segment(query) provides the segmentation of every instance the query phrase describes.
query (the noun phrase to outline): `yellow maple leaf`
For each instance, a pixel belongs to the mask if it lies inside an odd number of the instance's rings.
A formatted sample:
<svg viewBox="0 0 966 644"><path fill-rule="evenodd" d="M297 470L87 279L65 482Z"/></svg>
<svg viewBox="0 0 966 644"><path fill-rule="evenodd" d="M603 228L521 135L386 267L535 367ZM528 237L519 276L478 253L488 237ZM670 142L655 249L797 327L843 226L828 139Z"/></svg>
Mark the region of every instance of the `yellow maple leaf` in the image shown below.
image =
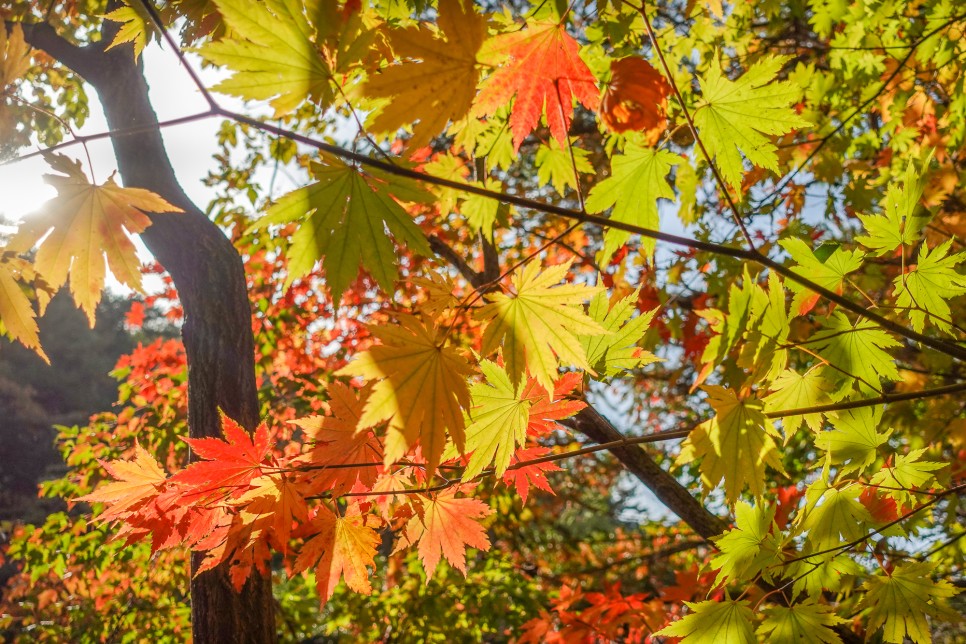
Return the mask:
<svg viewBox="0 0 966 644"><path fill-rule="evenodd" d="M703 423L693 430L683 444L676 463L683 464L701 458L699 467L705 487L714 488L723 478L726 498L729 504L734 504L745 487L758 499L765 491L765 464L780 472L784 472L776 447L775 439L780 437L770 421L764 416L762 402L757 400L740 400L733 390L718 386L706 386L701 388L708 393L710 405L717 411L715 417Z"/></svg>
<svg viewBox="0 0 966 644"><path fill-rule="evenodd" d="M465 443L463 410L470 406L470 396L466 378L475 372L466 359L452 347L445 346L445 338L438 338L434 327L412 316L401 315L398 325L370 326L370 332L383 343L363 353L339 371L337 375L361 376L370 380L377 380L359 421L359 430L389 420L389 431L386 438L384 457L386 465L396 461L419 441L430 475L435 471L449 435L462 453Z"/></svg>
<svg viewBox="0 0 966 644"><path fill-rule="evenodd" d="M22 27L18 24L14 24L8 35L7 29L0 29L0 90L21 77L30 68L29 48L25 42Z"/></svg>
<svg viewBox="0 0 966 644"><path fill-rule="evenodd" d="M45 361L50 362L40 346L39 331L34 310L28 297L18 282L25 281L26 274L32 274L33 270L25 259L3 255L0 259L0 329L12 339L20 341L23 345L37 352Z"/></svg>
<svg viewBox="0 0 966 644"><path fill-rule="evenodd" d="M63 174L45 175L45 180L56 188L58 195L46 203L39 214L27 220L10 242L8 248L19 251L30 249L39 239L44 238L36 254L34 268L55 288L61 286L70 274L70 288L76 302L84 311L93 327L96 307L100 299L106 273L104 255L113 274L118 280L134 289L141 288L140 264L134 246L127 233L142 233L152 222L145 213L182 212L155 194L144 189L119 187L112 177L100 186L90 183L78 162L61 155L51 155L46 158L52 167Z"/></svg>
<svg viewBox="0 0 966 644"><path fill-rule="evenodd" d="M419 121L414 127L410 147L417 148L427 144L432 137L442 132L448 121L457 121L468 113L475 96L479 74L476 55L486 35L486 19L474 11L472 3L465 0L440 0L437 24L442 38L422 24L415 28L391 30L388 39L395 55L409 61L387 67L370 76L363 90L366 96L392 98L391 102L372 120L371 127L375 132L394 132L404 125Z"/></svg>
<svg viewBox="0 0 966 644"><path fill-rule="evenodd" d="M580 336L605 335L608 331L584 312L583 303L595 295L597 288L579 284L556 285L569 271L572 261L545 268L533 261L513 275L513 294L494 293L488 296L489 303L478 310L477 317L488 322L482 341L482 355L489 355L503 343L503 355L507 370L514 384L519 383L528 369L535 379L548 391L552 391L558 371L558 361L592 372Z"/></svg>

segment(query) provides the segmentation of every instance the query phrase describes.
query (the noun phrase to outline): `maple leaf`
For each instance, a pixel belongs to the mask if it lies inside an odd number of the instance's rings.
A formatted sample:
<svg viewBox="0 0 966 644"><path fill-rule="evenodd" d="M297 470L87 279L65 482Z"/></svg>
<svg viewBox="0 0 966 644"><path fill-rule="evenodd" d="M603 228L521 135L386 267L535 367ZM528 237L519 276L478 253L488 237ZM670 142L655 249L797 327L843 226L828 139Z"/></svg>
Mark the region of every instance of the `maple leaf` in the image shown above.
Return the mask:
<svg viewBox="0 0 966 644"><path fill-rule="evenodd" d="M654 633L662 636L681 637L680 644L751 644L755 642L752 620L753 615L747 601L737 601L726 599L722 601L684 602L691 610L690 614Z"/></svg>
<svg viewBox="0 0 966 644"><path fill-rule="evenodd" d="M671 86L657 70L646 61L637 57L627 57L610 62L611 78L601 100L600 117L605 126L613 132L621 133L631 130L645 131L648 144L653 145L664 130L667 122L665 117L667 97L672 91Z"/></svg>
<svg viewBox="0 0 966 644"><path fill-rule="evenodd" d="M98 461L115 480L101 485L91 493L77 498L76 501L108 504L107 509L98 516L98 520L106 522L125 519L144 505L157 497L167 481L167 475L153 456L136 442L134 460L119 460L111 462Z"/></svg>
<svg viewBox="0 0 966 644"><path fill-rule="evenodd" d="M880 255L887 254L902 245L912 245L918 240L922 230L929 222L931 217L928 213L918 217L918 209L926 182L910 160L900 183L894 182L889 184L882 204L883 214L858 215L868 234L855 237L857 241Z"/></svg>
<svg viewBox="0 0 966 644"><path fill-rule="evenodd" d="M786 370L770 384L771 393L763 399L766 412L775 412L780 413L785 410L800 409L831 403L829 394L834 388L831 382L826 379L822 367L813 367L803 374L790 370ZM813 432L820 433L823 423L823 413L810 413L793 416L782 416L781 420L787 437L795 433L804 422Z"/></svg>
<svg viewBox="0 0 966 644"><path fill-rule="evenodd" d="M106 14L103 17L114 22L121 23L113 40L106 50L112 49L126 43L131 43L135 60L139 58L147 43L148 36L152 35L160 40L160 35L155 28L151 17L139 3L134 3L129 6L124 6Z"/></svg>
<svg viewBox="0 0 966 644"><path fill-rule="evenodd" d="M797 642L805 644L841 644L842 640L832 628L848 621L835 615L831 607L811 602L801 602L789 606L771 605L764 608L765 619L756 632L763 640L779 642Z"/></svg>
<svg viewBox="0 0 966 644"><path fill-rule="evenodd" d="M720 569L714 585L754 578L768 566L779 561L780 542L774 531L775 506L766 507L761 504L754 506L739 501L735 507L735 515L736 527L713 539L720 552L711 561L711 567Z"/></svg>
<svg viewBox="0 0 966 644"><path fill-rule="evenodd" d="M847 251L838 246L824 259L816 256L805 242L797 237L780 240L779 244L797 264L792 269L816 284L836 293L841 293L847 274L861 268L865 255L860 251ZM821 296L805 286L790 280L788 286L795 294L792 304L792 310L797 315L806 315L815 305Z"/></svg>
<svg viewBox="0 0 966 644"><path fill-rule="evenodd" d="M682 157L665 150L658 150L629 142L623 154L612 157L611 164L612 168L611 175L593 187L587 198L585 208L588 213L595 214L613 208L610 216L611 220L655 230L659 229L658 198L674 199L674 192L666 179L672 167L682 162ZM597 258L598 265L606 265L616 250L630 238L631 233L623 230L608 229L605 233L604 246ZM656 241L651 238L642 238L641 245L650 257L654 252Z"/></svg>
<svg viewBox="0 0 966 644"><path fill-rule="evenodd" d="M309 452L296 460L312 465L312 471L306 473L307 482L315 495L330 491L333 496L340 496L358 483L371 489L379 473L377 466L383 462L382 446L372 431L356 431L364 408L371 392L370 388L363 389L359 394L342 382L333 382L328 386L329 402L331 415L323 416L318 415L290 421L302 429L313 444ZM371 467L364 466L347 468L340 465L372 463Z"/></svg>
<svg viewBox="0 0 966 644"><path fill-rule="evenodd" d="M537 177L541 184L551 184L560 195L564 197L568 186L577 189L579 182L579 177L575 175L575 166L577 173L594 173L595 169L590 161L590 153L586 150L575 147L571 144L569 148L563 147L555 139L551 139L547 144L541 143L537 150L534 162L537 169Z"/></svg>
<svg viewBox="0 0 966 644"><path fill-rule="evenodd" d="M586 370L590 369L585 350L581 345L579 336L605 334L607 330L582 311L582 303L597 293L595 288L579 284L567 284L555 286L568 272L572 261L545 268L533 261L513 274L514 293L510 295L496 293L488 295L489 303L479 309L475 316L488 322L482 340L481 355L490 355L503 342L503 356L512 382L518 383L528 368L533 377L547 390L552 390L558 367L558 360Z"/></svg>
<svg viewBox="0 0 966 644"><path fill-rule="evenodd" d="M522 396L521 385L514 386L506 372L495 363L485 360L479 364L486 381L471 386L472 407L469 411L471 421L466 427L466 450L473 452L462 477L463 482L472 479L493 462L496 476L502 476L509 464L514 450L525 443L531 401Z"/></svg>
<svg viewBox="0 0 966 644"><path fill-rule="evenodd" d="M677 462L682 465L701 457L700 469L702 480L707 488L714 488L723 478L727 502L733 504L746 486L757 499L765 493L765 464L780 472L784 472L775 444L777 433L763 413L760 400L740 400L732 390L717 386L706 386L701 388L709 395L709 402L716 412L715 417L693 429L683 443Z"/></svg>
<svg viewBox="0 0 966 644"><path fill-rule="evenodd" d="M308 518L308 509L299 485L283 474L268 474L252 479L249 484L251 488L240 497L232 501L232 505L239 509L239 515L243 523L271 529L278 548L284 553L287 549L287 544L292 528L293 522L305 522Z"/></svg>
<svg viewBox="0 0 966 644"><path fill-rule="evenodd" d="M370 326L369 331L383 343L373 347L339 370L336 375L358 376L378 381L373 387L359 422L359 428L370 427L389 420L389 432L386 438L384 460L387 465L399 459L419 440L429 473L434 473L449 434L461 453L465 448L463 409L470 407L470 393L465 379L474 372L465 358L438 338L435 328L412 316L400 315L398 325Z"/></svg>
<svg viewBox="0 0 966 644"><path fill-rule="evenodd" d="M484 81L473 111L476 116L492 115L515 98L510 119L514 153L518 151L525 137L535 129L544 110L550 131L561 147L567 147L567 137L573 114L574 98L590 111L597 105L599 94L593 74L579 56L577 42L567 33L565 23L534 20L524 29L511 33L499 35L484 45L481 58L496 70Z"/></svg>
<svg viewBox="0 0 966 644"><path fill-rule="evenodd" d="M30 67L30 49L25 41L22 26L14 22L8 32L7 28L0 29L0 91L24 75Z"/></svg>
<svg viewBox="0 0 966 644"><path fill-rule="evenodd" d="M872 485L883 487L882 492L893 499L900 506L910 506L916 503L917 497L914 491L919 490L928 490L933 487L937 487L936 471L947 467L950 463L943 463L919 460L927 448L921 448L897 457L893 466L884 468L873 475L870 481Z"/></svg>
<svg viewBox="0 0 966 644"><path fill-rule="evenodd" d="M186 488L182 495L184 499L203 499L210 496L219 496L230 490L232 497L237 498L246 492L254 479L262 475L262 466L271 454L272 437L265 423L259 425L252 436L235 421L223 414L221 418L224 438L184 438L196 456L206 460L194 462L171 478L172 483Z"/></svg>
<svg viewBox="0 0 966 644"><path fill-rule="evenodd" d="M883 637L885 641L900 644L908 637L914 643L931 642L931 631L927 616L961 620L961 615L949 607L947 599L961 592L946 580L933 581L932 576L937 566L936 562L906 562L898 564L892 572L871 577L862 585L867 591L859 607L869 609L868 632L873 633L883 626Z"/></svg>
<svg viewBox="0 0 966 644"><path fill-rule="evenodd" d="M896 306L906 310L913 329L922 333L927 319L939 329L948 333L952 332L951 313L948 301L966 293L966 275L957 272L955 267L966 260L966 252L948 254L954 240L951 238L931 251L926 243L921 246L916 266L907 273L894 278Z"/></svg>
<svg viewBox="0 0 966 644"><path fill-rule="evenodd" d="M811 124L797 115L788 107L802 92L790 81L772 82L789 57L763 57L734 82L723 76L720 59L716 53L707 72L699 79L703 97L694 112L694 122L701 134L710 155L714 157L724 179L736 190L741 190L742 164L739 149L755 165L778 172L777 149L767 135L781 135Z"/></svg>
<svg viewBox="0 0 966 644"><path fill-rule="evenodd" d="M33 350L49 364L49 360L40 345L39 332L34 309L28 297L18 282L24 281L27 276L33 273L33 269L26 260L16 257L10 257L5 253L0 256L0 329L12 339L17 340L26 347Z"/></svg>
<svg viewBox="0 0 966 644"><path fill-rule="evenodd" d="M833 430L817 434L815 442L816 446L828 452L828 461L837 465L842 475L854 472L861 473L876 460L879 447L888 441L891 429L881 433L877 431L882 415L882 407L873 407L869 406L837 413L829 417Z"/></svg>
<svg viewBox="0 0 966 644"><path fill-rule="evenodd" d="M182 212L177 208L150 191L136 188L120 188L111 176L104 184L94 185L88 181L79 163L59 154L45 156L52 168L63 174L45 175L45 180L57 190L58 195L46 203L39 214L27 220L9 243L8 249L25 251L46 235L36 253L34 267L53 288L61 286L70 274L70 288L76 302L84 311L93 327L96 307L100 299L106 274L104 256L114 276L121 282L137 290L141 288L140 264L135 247L127 233L142 233L152 222L145 213Z"/></svg>
<svg viewBox="0 0 966 644"><path fill-rule="evenodd" d="M477 521L491 514L490 508L484 503L474 498L454 498L459 490L451 488L441 492L434 498L419 497L421 502L418 514L410 519L406 526L406 537L410 543L418 543L418 552L427 576L427 583L434 573L442 556L459 571L466 575L466 548L471 547L486 551L491 547L484 527Z"/></svg>
<svg viewBox="0 0 966 644"><path fill-rule="evenodd" d="M529 378L522 396L531 402L527 430L528 435L535 436L543 436L561 427L556 421L571 417L587 406L585 402L573 398L574 390L583 383L582 374L575 372L569 372L564 374L555 382L552 396L547 394L547 390L533 378Z"/></svg>
<svg viewBox="0 0 966 644"><path fill-rule="evenodd" d="M225 23L231 30L233 36L205 45L198 52L212 64L228 66L235 73L212 88L216 91L248 99L262 100L269 99L277 118L294 111L305 99L327 105L333 101L332 73L312 39L313 30L306 19L301 3L294 3L283 0L266 0L256 3L245 0L214 0Z"/></svg>
<svg viewBox="0 0 966 644"><path fill-rule="evenodd" d="M789 318L786 310L784 285L776 273L771 272L768 277L768 286L767 290L756 284L751 291L747 328L744 335L745 342L738 360L738 365L752 370L752 377L767 380L775 379L786 368L788 361L788 350L784 347L787 343L789 328Z"/></svg>
<svg viewBox="0 0 966 644"><path fill-rule="evenodd" d="M258 230L270 225L302 220L286 253L288 272L285 283L286 288L296 279L308 274L320 259L325 270L327 283L336 302L340 300L345 288L357 277L360 264L364 266L382 288L390 291L397 277L397 254L385 230L386 226L399 242L420 255L431 256L432 252L424 235L397 201L414 202L429 202L432 194L370 168L364 173L332 156L323 153L325 164L311 163L310 172L319 181L284 195L248 230Z"/></svg>
<svg viewBox="0 0 966 644"><path fill-rule="evenodd" d="M457 121L466 115L472 105L479 76L476 55L486 35L486 19L473 9L473 4L467 0L440 0L437 21L440 38L422 23L413 28L390 30L389 43L396 57L411 60L387 67L370 76L363 89L366 96L392 99L371 122L373 132L394 132L404 125L418 121L408 145L412 150L426 145L432 137L442 132L448 121Z"/></svg>
<svg viewBox="0 0 966 644"><path fill-rule="evenodd" d="M374 556L381 539L372 527L366 525L367 516L362 514L358 504L351 504L343 515L338 517L323 506L309 526L316 535L304 544L293 566L293 571L298 572L311 567L315 568L317 589L323 606L330 598L340 579L344 578L347 586L354 591L366 595L371 593L368 567L375 567Z"/></svg>
<svg viewBox="0 0 966 644"><path fill-rule="evenodd" d="M511 466L503 473L502 480L508 487L513 486L521 498L522 504L526 504L531 486L554 495L553 490L546 478L546 472L562 471L560 467L551 461L520 466L519 463L538 459L551 453L549 448L537 446L529 448L517 450L511 460Z"/></svg>
<svg viewBox="0 0 966 644"><path fill-rule="evenodd" d="M820 551L850 542L864 536L867 525L872 522L871 516L858 499L862 491L861 486L851 484L838 488L829 486L820 478L808 487L806 494L807 504L801 520L801 529L808 530L807 543L816 551Z"/></svg>
<svg viewBox="0 0 966 644"><path fill-rule="evenodd" d="M861 390L877 392L881 378L896 381L900 378L894 359L886 350L902 345L889 334L871 322L858 320L853 325L843 313L836 311L829 316L822 329L814 333L805 344L815 346L820 356L826 360L836 371L843 375L843 387L857 381Z"/></svg>
<svg viewBox="0 0 966 644"><path fill-rule="evenodd" d="M589 315L610 333L605 335L585 336L580 339L587 354L588 362L596 373L604 379L610 378L642 366L660 361L657 357L637 346L649 327L657 309L633 316L640 293L639 289L610 305L606 291L600 290L591 301L588 311Z"/></svg>

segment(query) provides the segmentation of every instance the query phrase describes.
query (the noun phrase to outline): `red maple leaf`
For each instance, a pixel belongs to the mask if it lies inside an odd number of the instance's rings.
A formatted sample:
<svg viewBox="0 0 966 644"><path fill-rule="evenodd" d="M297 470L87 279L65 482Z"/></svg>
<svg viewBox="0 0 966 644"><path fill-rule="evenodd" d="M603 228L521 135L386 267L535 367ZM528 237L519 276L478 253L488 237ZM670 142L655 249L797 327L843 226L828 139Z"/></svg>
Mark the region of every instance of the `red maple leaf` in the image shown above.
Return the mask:
<svg viewBox="0 0 966 644"><path fill-rule="evenodd" d="M510 119L514 148L517 152L524 139L538 124L541 114L545 112L550 131L563 148L567 148L567 137L573 114L573 99L577 100L590 110L597 106L599 95L594 76L578 54L578 43L566 32L565 24L537 20L521 31L496 37L487 52L493 55L494 71L484 84L475 104L474 113L479 116L491 115L515 98Z"/></svg>
<svg viewBox="0 0 966 644"><path fill-rule="evenodd" d="M538 446L519 450L513 456L510 466L503 475L502 480L508 486L513 486L521 497L522 503L526 504L531 485L541 490L554 494L553 490L546 478L545 473L562 470L552 461L516 467L521 462L538 459L550 453L550 449Z"/></svg>
<svg viewBox="0 0 966 644"><path fill-rule="evenodd" d="M576 387L581 384L583 375L579 372L570 372L565 374L554 383L554 393L552 401L548 396L545 389L531 377L528 381L522 397L531 401L527 433L532 436L544 436L559 427L555 421L570 417L586 407L586 403L565 397L573 392Z"/></svg>
<svg viewBox="0 0 966 644"><path fill-rule="evenodd" d="M260 424L252 437L232 419L222 415L222 428L226 440L214 438L185 439L196 455L206 460L193 463L171 478L171 482L185 488L181 498L187 501L210 496L224 497L228 493L236 497L246 493L253 478L262 475L262 466L269 455L272 442L268 428L264 423Z"/></svg>

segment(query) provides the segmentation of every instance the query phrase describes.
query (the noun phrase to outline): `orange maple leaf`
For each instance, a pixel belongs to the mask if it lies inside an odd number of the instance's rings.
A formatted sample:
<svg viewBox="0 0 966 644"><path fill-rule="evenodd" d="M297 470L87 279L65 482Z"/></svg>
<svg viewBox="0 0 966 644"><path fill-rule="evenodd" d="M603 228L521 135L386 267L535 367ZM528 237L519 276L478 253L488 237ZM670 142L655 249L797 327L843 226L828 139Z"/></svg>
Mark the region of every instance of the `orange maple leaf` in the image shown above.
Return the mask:
<svg viewBox="0 0 966 644"><path fill-rule="evenodd" d="M252 488L233 503L239 507L239 514L243 522L252 525L256 530L263 531L270 530L270 540L282 553L286 552L292 526L295 521L303 522L307 520L308 511L305 500L299 485L283 474L272 474L258 477L251 481Z"/></svg>
<svg viewBox="0 0 966 644"><path fill-rule="evenodd" d="M318 514L309 526L317 535L305 543L294 564L294 573L315 566L317 588L322 604L326 603L340 580L344 578L349 588L356 592L367 595L371 593L368 567L374 567L376 548L382 539L366 522L374 517L362 515L358 504L352 504L342 516L338 517L324 507L320 507Z"/></svg>
<svg viewBox="0 0 966 644"><path fill-rule="evenodd" d="M380 442L373 432L368 430L355 431L372 388L367 386L358 394L345 384L334 382L328 387L330 415L326 416L317 415L290 421L306 432L308 440L315 442L311 450L297 460L310 465L313 469L306 473L305 479L313 495L330 491L335 497L349 491L357 482L370 489L381 470L383 459L383 450ZM358 467L345 467L354 464Z"/></svg>
<svg viewBox="0 0 966 644"><path fill-rule="evenodd" d="M601 121L611 130L618 133L633 130L644 131L647 135L648 142L653 145L664 130L667 122L665 115L667 97L671 91L671 87L660 73L645 60L635 57L627 57L611 63L612 78L603 95L600 110Z"/></svg>
<svg viewBox="0 0 966 644"><path fill-rule="evenodd" d="M565 25L546 21L536 21L522 31L498 36L483 47L490 56L486 61L494 66L495 70L485 82L475 104L474 114L478 116L491 115L515 98L510 120L514 148L517 152L524 139L537 125L544 110L551 133L564 148L568 145L567 136L572 119L574 98L590 110L597 105L599 94L594 76L578 54L578 43L566 32Z"/></svg>
<svg viewBox="0 0 966 644"><path fill-rule="evenodd" d="M136 443L134 460L125 461L100 462L107 472L117 480L103 484L90 494L79 497L77 501L105 503L109 507L97 518L102 521L125 520L159 495L167 480L166 474L152 455Z"/></svg>
<svg viewBox="0 0 966 644"><path fill-rule="evenodd" d="M442 555L457 569L466 575L466 547L472 547L485 551L490 549L490 542L483 527L478 521L492 512L485 503L473 498L455 498L457 487L439 493L434 499L422 498L422 505L417 515L411 518L406 526L405 536L409 543L418 543L418 553L427 575L427 580L432 577Z"/></svg>

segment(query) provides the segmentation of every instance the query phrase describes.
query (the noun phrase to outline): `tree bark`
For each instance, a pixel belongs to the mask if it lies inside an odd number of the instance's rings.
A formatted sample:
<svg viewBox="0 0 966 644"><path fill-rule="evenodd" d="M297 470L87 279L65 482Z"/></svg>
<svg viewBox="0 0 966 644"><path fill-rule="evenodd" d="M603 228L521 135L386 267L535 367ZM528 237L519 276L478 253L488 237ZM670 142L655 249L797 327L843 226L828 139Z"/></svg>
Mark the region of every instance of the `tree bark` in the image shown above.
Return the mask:
<svg viewBox="0 0 966 644"><path fill-rule="evenodd" d="M60 38L47 24L25 25L25 35L30 44L47 52L78 73L96 89L110 129L139 127L138 133L111 137L124 185L152 190L185 213L151 215L152 224L140 237L172 277L186 315L182 331L188 365L188 421L190 437L222 437L219 409L251 431L258 422L257 390L254 369L254 343L251 327L251 313L242 259L229 240L185 194L176 177L165 148L143 73L126 46L105 53L99 43L80 48ZM192 556L191 604L193 639L198 643L276 642L271 580L254 572L241 592L236 592L229 581L227 564L195 577L200 558Z"/></svg>

